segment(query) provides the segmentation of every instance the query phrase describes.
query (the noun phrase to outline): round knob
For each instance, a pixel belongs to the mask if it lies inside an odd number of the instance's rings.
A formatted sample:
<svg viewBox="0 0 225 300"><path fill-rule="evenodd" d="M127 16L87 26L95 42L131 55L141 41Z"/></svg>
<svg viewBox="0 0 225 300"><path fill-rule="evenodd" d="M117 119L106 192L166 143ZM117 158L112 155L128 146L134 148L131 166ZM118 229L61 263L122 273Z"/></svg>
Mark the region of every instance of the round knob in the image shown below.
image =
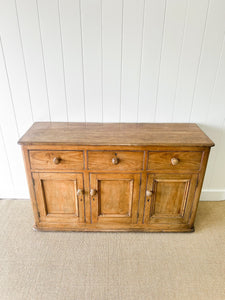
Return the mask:
<svg viewBox="0 0 225 300"><path fill-rule="evenodd" d="M95 196L97 193L98 192L94 189L91 189L90 194L91 196Z"/></svg>
<svg viewBox="0 0 225 300"><path fill-rule="evenodd" d="M113 157L115 158L112 158L112 162L115 166L116 165L119 163L119 159L117 157Z"/></svg>
<svg viewBox="0 0 225 300"><path fill-rule="evenodd" d="M78 189L77 192L77 196L82 196L83 194L83 190L82 189Z"/></svg>
<svg viewBox="0 0 225 300"><path fill-rule="evenodd" d="M153 192L149 190L146 190L146 196L148 197L152 196Z"/></svg>
<svg viewBox="0 0 225 300"><path fill-rule="evenodd" d="M174 165L174 166L178 164L179 162L180 161L176 158L172 158L171 161L172 165Z"/></svg>
<svg viewBox="0 0 225 300"><path fill-rule="evenodd" d="M55 164L59 164L61 160L59 157L54 157L53 160L54 165Z"/></svg>

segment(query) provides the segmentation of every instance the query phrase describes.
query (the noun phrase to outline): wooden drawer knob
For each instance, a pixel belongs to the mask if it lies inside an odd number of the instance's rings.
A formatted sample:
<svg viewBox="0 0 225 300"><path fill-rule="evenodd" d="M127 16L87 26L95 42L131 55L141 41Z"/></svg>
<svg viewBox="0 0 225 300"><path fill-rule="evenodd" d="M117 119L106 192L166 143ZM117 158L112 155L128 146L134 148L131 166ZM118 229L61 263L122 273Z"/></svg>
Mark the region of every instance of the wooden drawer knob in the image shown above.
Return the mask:
<svg viewBox="0 0 225 300"><path fill-rule="evenodd" d="M83 194L83 190L82 189L78 189L77 192L77 196L82 196Z"/></svg>
<svg viewBox="0 0 225 300"><path fill-rule="evenodd" d="M54 165L55 164L59 164L61 160L59 157L54 157L53 160Z"/></svg>
<svg viewBox="0 0 225 300"><path fill-rule="evenodd" d="M146 196L148 197L152 196L153 192L149 190L146 190Z"/></svg>
<svg viewBox="0 0 225 300"><path fill-rule="evenodd" d="M98 193L97 192L95 189L91 189L90 191L90 195L93 196L94 196Z"/></svg>
<svg viewBox="0 0 225 300"><path fill-rule="evenodd" d="M119 163L119 159L117 157L113 157L115 158L112 158L112 162L115 166L116 165Z"/></svg>
<svg viewBox="0 0 225 300"><path fill-rule="evenodd" d="M178 164L179 162L180 161L176 158L172 158L171 161L172 165L174 165L174 166Z"/></svg>

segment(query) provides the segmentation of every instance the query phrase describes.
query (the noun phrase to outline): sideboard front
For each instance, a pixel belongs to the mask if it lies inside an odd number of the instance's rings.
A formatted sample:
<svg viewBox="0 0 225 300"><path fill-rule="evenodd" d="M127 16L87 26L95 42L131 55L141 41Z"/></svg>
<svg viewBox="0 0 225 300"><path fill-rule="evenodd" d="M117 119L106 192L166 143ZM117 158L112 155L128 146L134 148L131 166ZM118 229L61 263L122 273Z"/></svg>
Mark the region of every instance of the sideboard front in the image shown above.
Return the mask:
<svg viewBox="0 0 225 300"><path fill-rule="evenodd" d="M142 125L138 124L94 124L90 125L69 123L36 123L20 141L22 147L35 220L34 228L39 230L92 231L138 231L161 232L189 232L194 230L194 222L209 154L213 142L194 124L146 124ZM118 132L114 139L113 129Z"/></svg>
<svg viewBox="0 0 225 300"><path fill-rule="evenodd" d="M43 230L94 230L98 231L105 230L166 231L192 231L194 216L196 212L200 189L197 189L202 183L209 151L207 148L200 151L169 151L165 152L148 150L136 150L122 151L117 148L103 151L96 148L89 150L78 150L72 149L56 150L49 146L47 150L34 150L24 145L23 149L24 157L27 162L27 174L30 185L30 191L33 196L33 206L36 211L36 220L35 228Z"/></svg>

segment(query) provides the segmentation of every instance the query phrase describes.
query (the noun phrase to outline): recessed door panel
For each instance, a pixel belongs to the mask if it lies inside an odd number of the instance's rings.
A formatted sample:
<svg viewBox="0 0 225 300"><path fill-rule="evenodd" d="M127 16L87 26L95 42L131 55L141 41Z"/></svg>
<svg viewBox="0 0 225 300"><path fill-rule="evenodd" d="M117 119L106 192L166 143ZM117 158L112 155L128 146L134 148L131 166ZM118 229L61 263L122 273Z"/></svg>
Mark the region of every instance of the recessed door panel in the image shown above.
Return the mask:
<svg viewBox="0 0 225 300"><path fill-rule="evenodd" d="M78 207L77 198L75 194L76 192L76 181L68 180L43 180L42 178L42 188L43 190L46 207L46 213L47 215L58 214L73 214L77 216L78 216ZM58 201L55 200L58 199Z"/></svg>
<svg viewBox="0 0 225 300"><path fill-rule="evenodd" d="M193 199L197 181L197 174L149 174L148 176L147 183L145 204L144 221L146 223L188 223L188 220L191 209Z"/></svg>
<svg viewBox="0 0 225 300"><path fill-rule="evenodd" d="M155 181L156 189L155 201L155 205L154 214L157 215L161 215L178 216L183 215L183 213L185 205L187 198L187 192L189 187L189 183L190 183L189 179L185 180L172 180L166 179L160 180Z"/></svg>
<svg viewBox="0 0 225 300"><path fill-rule="evenodd" d="M131 216L132 201L133 187L133 182L132 178L127 180L98 180L98 186L99 196L98 200L99 216L119 216L124 217Z"/></svg>
<svg viewBox="0 0 225 300"><path fill-rule="evenodd" d="M91 183L90 190L96 194L91 196L92 218L93 223L136 223L137 221L137 214L139 197L140 179L140 174L90 174L90 181Z"/></svg>
<svg viewBox="0 0 225 300"><path fill-rule="evenodd" d="M82 174L58 173L33 173L33 177L35 184L35 188L36 192L38 209L40 214L40 220L44 222L84 222L84 212L83 185L83 179ZM82 191L79 195L78 190Z"/></svg>

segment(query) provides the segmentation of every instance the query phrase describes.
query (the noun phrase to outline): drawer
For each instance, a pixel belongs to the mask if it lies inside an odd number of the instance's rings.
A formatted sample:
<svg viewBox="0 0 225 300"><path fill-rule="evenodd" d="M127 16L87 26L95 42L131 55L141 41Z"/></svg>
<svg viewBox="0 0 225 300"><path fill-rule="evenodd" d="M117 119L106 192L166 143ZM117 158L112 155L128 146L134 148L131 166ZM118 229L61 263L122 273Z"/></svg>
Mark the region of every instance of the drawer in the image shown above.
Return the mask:
<svg viewBox="0 0 225 300"><path fill-rule="evenodd" d="M79 170L83 169L84 166L83 151L52 151L50 150L46 151L42 151L30 150L29 153L30 161L31 165L31 169L68 169Z"/></svg>
<svg viewBox="0 0 225 300"><path fill-rule="evenodd" d="M148 160L147 169L150 170L182 170L199 171L201 166L201 163L203 152L185 151L181 151L179 152L148 152Z"/></svg>
<svg viewBox="0 0 225 300"><path fill-rule="evenodd" d="M144 156L142 151L88 151L88 169L97 170L107 170L105 171L112 170L125 170L123 171L130 170L142 170L143 168L143 158Z"/></svg>

